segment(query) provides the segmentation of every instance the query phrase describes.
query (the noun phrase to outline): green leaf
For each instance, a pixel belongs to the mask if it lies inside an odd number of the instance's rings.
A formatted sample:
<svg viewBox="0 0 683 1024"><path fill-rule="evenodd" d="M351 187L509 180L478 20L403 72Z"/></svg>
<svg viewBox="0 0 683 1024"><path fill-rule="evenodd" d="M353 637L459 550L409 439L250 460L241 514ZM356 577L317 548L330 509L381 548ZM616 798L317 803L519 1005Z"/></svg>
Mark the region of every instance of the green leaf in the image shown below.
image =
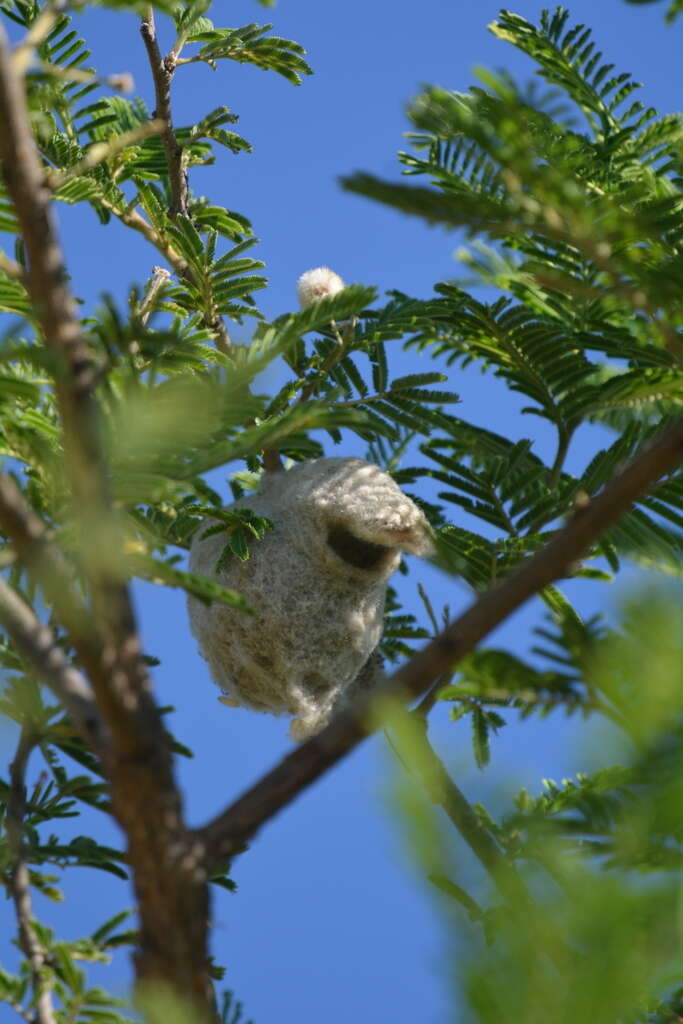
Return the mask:
<svg viewBox="0 0 683 1024"><path fill-rule="evenodd" d="M152 582L181 588L194 597L206 604L216 601L252 615L254 610L241 595L211 578L176 569L167 563L149 556L129 556L129 562L137 575Z"/></svg>
<svg viewBox="0 0 683 1024"><path fill-rule="evenodd" d="M486 715L480 707L476 705L471 709L472 737L473 747L476 764L480 770L490 763L490 750L488 721Z"/></svg>
<svg viewBox="0 0 683 1024"><path fill-rule="evenodd" d="M196 58L211 64L220 59L229 59L242 63L248 63L265 70L272 70L281 75L293 84L300 85L303 75L311 74L312 70L303 58L305 51L300 45L291 40L265 35L273 26L252 24L236 29L223 29L194 33L189 36L189 42L203 43Z"/></svg>

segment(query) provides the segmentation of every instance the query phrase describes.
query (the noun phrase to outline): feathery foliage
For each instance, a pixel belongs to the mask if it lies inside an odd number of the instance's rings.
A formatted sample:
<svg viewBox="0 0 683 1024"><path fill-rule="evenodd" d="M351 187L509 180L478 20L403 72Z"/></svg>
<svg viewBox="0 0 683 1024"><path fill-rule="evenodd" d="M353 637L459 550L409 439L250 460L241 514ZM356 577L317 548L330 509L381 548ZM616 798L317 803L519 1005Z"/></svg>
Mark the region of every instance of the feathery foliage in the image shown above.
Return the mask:
<svg viewBox="0 0 683 1024"><path fill-rule="evenodd" d="M572 24L566 10L544 11L537 25L504 10L490 31L532 58L549 90L522 87L506 75L483 72L467 94L430 86L410 105L411 149L399 155L406 175L422 183L394 183L361 173L343 179L347 189L428 221L463 230L471 241L461 260L495 295L490 302L447 280L425 301L356 284L305 309L267 321L257 302L266 281L248 218L190 190L186 212L177 212L163 131L141 99L111 94L117 83L99 76L69 13L35 0L5 0L0 6L15 39L54 18L39 38L25 82L36 143L54 202L90 206L105 225L115 221L146 239L157 266L122 306L107 294L80 322L96 372L103 449L117 522L100 557L116 565L120 580L148 580L251 613L242 595L182 569L184 555L196 530L226 534L219 564L248 555L273 524L247 511L231 511L205 474L221 468L237 498L255 487L273 450L294 462L360 444L421 504L436 533L436 565L459 578L473 595L488 590L537 551L679 412L683 403L683 203L681 199L683 124L677 115L660 115L637 100L638 84L609 64L586 26ZM541 593L545 612L525 653L487 645L465 657L433 696L471 724L473 760L482 771L495 757L494 737L517 712L523 718L561 712L604 719L624 734L625 763L546 787L540 798L523 791L500 821L478 806L473 816L506 861L529 873L566 952L565 963L550 962L538 920L520 927L520 906L485 906L467 890L435 840L428 873L442 896L467 910L467 929L483 936L461 972L473 1021L545 1022L549 1005L561 1022L673 1021L680 1005L680 946L675 911L683 846L677 814L683 744L680 715L683 622L674 609L683 559L683 472L679 468L639 501L565 576L602 585L632 563L665 573L670 589L626 609L621 624L582 615L564 582ZM8 241L0 255L0 311L8 315L0 346L0 451L4 464L68 565L84 604L88 597L64 467L65 453L51 358L27 289L26 259L13 204L1 191L0 230ZM43 772L26 794L20 839L34 890L58 901L60 873L75 865L127 878L126 855L87 836L63 841L45 828L88 807L109 814L107 790L97 761L9 642L3 639L0 658L7 677L0 708L43 761ZM247 63L298 84L310 71L300 44L268 34L272 26L214 27L207 2L155 3L175 24L172 70L180 79L185 64ZM100 962L139 938L121 913L81 940L63 942L47 925L34 921L44 978L62 1021L120 1024L126 1008L90 982L75 961ZM555 441L549 458L531 426L513 438L456 415L460 372L473 363L521 399L521 414L542 420ZM252 146L233 129L239 116L222 105L175 129L183 176L215 160L218 146L244 162ZM424 614L403 606L405 586L389 591L382 654L397 661L442 626L423 590ZM68 631L48 612L49 598L7 538L0 549L6 581L53 627L67 657L75 656ZM30 1016L38 985L27 958L15 973L0 971L0 1000ZM429 369L397 376L391 358L399 345ZM4 882L10 892L17 849L5 835L0 850ZM579 432L593 440L593 455L577 470L574 444ZM234 344L229 331L232 324L250 324L250 343ZM242 1010L226 996L219 1019L236 1023ZM2 813L11 815L11 780L0 782ZM278 388L263 394L262 372L277 369ZM146 5L120 0L105 5L145 13ZM230 878L218 872L212 882L231 889Z"/></svg>
<svg viewBox="0 0 683 1024"><path fill-rule="evenodd" d="M500 294L488 302L449 282L437 285L428 320L406 344L455 368L477 363L522 398L522 413L546 420L556 434L555 455L546 463L530 435L516 440L458 419L419 445L424 460L403 474L412 481L431 479L438 488L440 561L478 590L485 590L546 541L573 509L587 503L661 425L681 413L683 314L680 298L683 217L680 152L683 124L677 115L659 115L636 99L638 84L608 63L585 25L572 24L567 10L543 11L538 26L506 10L489 28L532 58L551 92L521 87L505 74L479 73L480 82L466 94L428 87L410 106L412 150L399 154L407 176L428 178L428 184L398 184L360 173L344 179L345 188L436 224L465 229L474 242L459 254L467 267ZM621 731L624 763L558 783L548 781L540 798L521 791L514 810L497 823L482 807L476 813L506 859L519 864L566 949L564 963L549 955L547 937L516 917L522 907L485 908L461 886L444 847L427 871L439 890L462 905L482 935L459 973L472 1020L541 1022L548 1010L561 1022L673 1021L680 1002L680 945L672 915L681 869L676 789L680 775L680 586L632 601L618 627L599 616L584 620L559 587L543 592L549 614L526 658L491 646L468 655L438 692L454 719L471 718L475 762L482 769L489 761L491 740L515 708L523 717L563 710L604 719ZM568 574L608 582L628 560L679 577L683 563L682 477L680 469L632 508ZM577 432L593 425L595 453L579 472L567 469ZM646 872L654 876L647 887L637 880Z"/></svg>

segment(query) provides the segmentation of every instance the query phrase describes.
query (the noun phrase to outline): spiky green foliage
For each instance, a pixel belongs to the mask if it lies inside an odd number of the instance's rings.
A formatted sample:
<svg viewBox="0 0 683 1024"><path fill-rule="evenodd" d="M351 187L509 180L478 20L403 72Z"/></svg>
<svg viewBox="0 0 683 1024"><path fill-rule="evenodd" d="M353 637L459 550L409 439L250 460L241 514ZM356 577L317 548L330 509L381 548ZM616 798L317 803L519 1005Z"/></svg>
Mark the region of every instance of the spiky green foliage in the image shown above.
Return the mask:
<svg viewBox="0 0 683 1024"><path fill-rule="evenodd" d="M666 12L666 18L667 22L673 22L683 11L683 0L670 0L670 2ZM626 0L626 2L633 4L650 4L648 3L658 2L658 0Z"/></svg>
<svg viewBox="0 0 683 1024"><path fill-rule="evenodd" d="M399 154L407 175L427 177L426 184L394 183L361 173L344 180L346 188L419 217L478 236L460 255L467 267L500 293L490 302L453 283L438 284L427 317L407 346L455 368L478 364L521 397L522 412L550 423L557 439L550 460L542 457L533 436L501 437L480 424L457 420L419 445L423 461L400 473L412 482L431 481L438 490L439 560L478 590L485 590L546 541L576 506L589 500L683 403L681 138L683 123L678 115L659 115L636 99L638 84L607 62L586 26L571 24L567 10L543 11L538 25L504 10L490 30L531 57L553 92L521 87L505 75L485 73L467 94L430 87L410 105L412 150ZM539 798L524 791L500 822L479 806L479 820L507 859L520 865L567 952L565 962L549 954L546 938L516 905L486 907L462 885L445 849L428 854L428 873L447 901L458 902L483 938L460 973L472 1020L540 1022L549 1012L560 1022L674 1021L680 1001L680 945L672 908L680 881L679 777L683 747L680 730L680 587L634 600L618 628L597 617L583 619L559 586L542 593L549 615L525 656L492 645L468 655L438 692L454 719L471 718L475 763L486 766L494 736L514 709L524 717L560 709L605 720L622 733L619 764L557 784L548 780ZM627 560L679 577L683 563L683 477L679 469L642 500L570 572L608 582ZM577 432L593 429L595 449L579 470L568 468Z"/></svg>
<svg viewBox="0 0 683 1024"><path fill-rule="evenodd" d="M165 149L140 98L119 97L90 67L87 47L63 12L40 44L27 84L36 141L56 203L90 205L105 225L113 219L144 237L168 274L156 273L121 305L108 296L81 320L97 370L103 446L119 521L108 551L122 577L148 580L251 613L242 596L182 568L194 532L226 534L219 564L248 555L273 524L247 510L230 511L205 474L221 468L238 498L258 484L266 449L296 461L359 444L422 505L436 532L436 564L459 578L474 596L495 584L539 548L680 410L683 398L681 120L643 107L629 75L616 73L583 27L558 8L535 24L504 10L491 30L531 57L552 91L522 88L505 75L487 74L467 94L429 87L410 107L412 149L400 155L406 173L423 184L395 184L362 174L346 180L348 188L435 223L465 230L472 241L462 261L497 293L489 302L454 282L439 283L429 301L352 284L337 295L267 323L256 300L266 281L247 217L190 191L187 215L174 215ZM494 645L472 652L442 684L438 696L456 719L470 720L474 763L483 770L495 756L494 736L510 719L561 711L607 718L631 743L624 765L547 787L539 798L523 792L501 821L478 807L478 821L508 859L561 883L570 897L561 899L543 875L538 891L572 951L561 985L550 971L532 928L521 928L514 907L483 906L440 852L428 871L433 882L494 945L477 951L466 980L474 1020L546 1021L549 1005L559 1021L675 1020L674 971L673 874L639 888L630 873L679 869L678 776L682 754L675 676L681 623L653 601L642 646L633 610L619 628L580 613L560 585L546 589L535 637L514 652ZM10 317L0 350L0 454L81 583L76 530L70 514L51 364L25 287L21 239L0 261L0 310ZM34 888L56 899L59 872L72 865L123 874L122 853L87 837L63 842L44 827L87 806L107 813L106 793L95 761L7 643L0 650L8 681L0 710L28 731L48 775L28 792L24 837ZM661 481L566 574L602 585L632 562L679 577L683 563L683 474ZM214 27L207 2L156 4L174 18L176 76L189 63L247 62L298 83L309 70L300 45L268 34L270 26ZM38 924L62 1020L119 1022L115 1001L89 986L73 959L100 959L135 936L113 921L73 945ZM455 414L459 371L473 363L519 399L529 428L505 437L490 428L486 410L471 422ZM186 171L214 160L217 146L245 161L251 145L233 130L238 115L220 106L175 129ZM382 653L396 661L443 625L423 588L421 610L403 606L399 587L390 591ZM5 544L0 554L10 582L43 612L44 596ZM17 974L0 974L0 1000L25 1008L32 999L25 965ZM44 7L36 1L5 0L0 9L20 32L33 26ZM419 372L395 373L391 356L398 345L420 358ZM597 953L610 944L610 929L618 934L602 992ZM0 231L18 234L8 196L0 193ZM229 324L250 324L250 343L234 345ZM533 428L540 419L555 439L549 456ZM261 373L277 368L278 390L262 394ZM574 457L578 433L594 445L580 466ZM589 890L606 923L599 926L581 894ZM240 1009L225 999L221 1019L235 1023ZM0 850L6 883L12 869L7 843Z"/></svg>

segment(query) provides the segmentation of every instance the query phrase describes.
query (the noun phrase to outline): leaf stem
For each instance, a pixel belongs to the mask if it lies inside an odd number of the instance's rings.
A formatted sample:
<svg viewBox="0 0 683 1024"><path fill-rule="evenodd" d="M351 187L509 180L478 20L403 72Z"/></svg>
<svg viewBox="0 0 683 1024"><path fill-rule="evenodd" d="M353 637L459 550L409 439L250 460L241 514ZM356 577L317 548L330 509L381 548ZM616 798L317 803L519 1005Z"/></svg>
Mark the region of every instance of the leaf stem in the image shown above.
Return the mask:
<svg viewBox="0 0 683 1024"><path fill-rule="evenodd" d="M550 489L554 488L558 483L567 455L570 443L575 429L575 425L568 427L560 418L557 422L558 438L558 446L555 459L549 473L548 482Z"/></svg>

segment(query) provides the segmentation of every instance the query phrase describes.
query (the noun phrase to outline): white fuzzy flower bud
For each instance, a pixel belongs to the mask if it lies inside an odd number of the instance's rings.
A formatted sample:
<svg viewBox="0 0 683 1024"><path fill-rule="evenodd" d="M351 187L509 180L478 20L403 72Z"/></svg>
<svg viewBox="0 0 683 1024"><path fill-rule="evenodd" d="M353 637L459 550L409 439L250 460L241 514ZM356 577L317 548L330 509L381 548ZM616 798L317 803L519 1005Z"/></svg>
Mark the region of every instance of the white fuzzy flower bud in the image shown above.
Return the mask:
<svg viewBox="0 0 683 1024"><path fill-rule="evenodd" d="M319 267L310 270L301 275L297 283L297 292L301 308L305 309L324 298L333 296L343 290L345 285L341 277L328 267Z"/></svg>

